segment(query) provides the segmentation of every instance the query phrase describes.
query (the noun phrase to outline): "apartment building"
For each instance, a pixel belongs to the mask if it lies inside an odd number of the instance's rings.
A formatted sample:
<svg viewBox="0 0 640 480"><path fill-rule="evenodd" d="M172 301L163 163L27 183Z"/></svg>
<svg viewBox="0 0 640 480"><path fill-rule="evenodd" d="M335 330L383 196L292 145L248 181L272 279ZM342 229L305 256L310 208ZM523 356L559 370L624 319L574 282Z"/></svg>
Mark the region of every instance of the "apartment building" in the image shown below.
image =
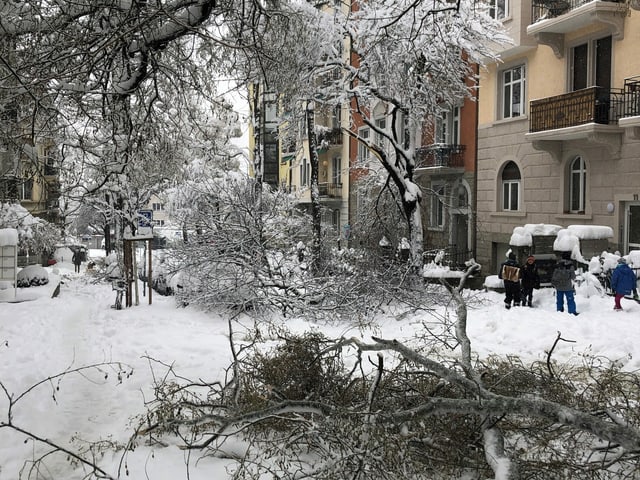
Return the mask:
<svg viewBox="0 0 640 480"><path fill-rule="evenodd" d="M19 152L5 145L5 150L0 150L0 202L18 202L33 215L54 224L60 222L60 214L59 201L60 191L59 170L55 145L49 140L40 140L34 144L27 140Z"/></svg>
<svg viewBox="0 0 640 480"><path fill-rule="evenodd" d="M598 0L498 0L495 13L503 22L514 42L502 48L501 60L481 72L478 118L477 199L477 260L484 265L486 274L494 273L504 257L514 227L527 224L578 225L600 225L612 227L613 235L609 240L609 248L623 253L640 248L640 54L640 1L615 2Z"/></svg>

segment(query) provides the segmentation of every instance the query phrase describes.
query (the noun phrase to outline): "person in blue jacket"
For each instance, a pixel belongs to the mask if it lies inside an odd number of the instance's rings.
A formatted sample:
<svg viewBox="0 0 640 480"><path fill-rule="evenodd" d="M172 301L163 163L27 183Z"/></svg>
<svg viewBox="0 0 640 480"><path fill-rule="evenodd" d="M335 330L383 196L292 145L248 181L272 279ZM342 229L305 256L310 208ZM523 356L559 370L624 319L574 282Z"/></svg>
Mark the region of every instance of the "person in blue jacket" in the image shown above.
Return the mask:
<svg viewBox="0 0 640 480"><path fill-rule="evenodd" d="M625 295L630 295L633 290L636 289L636 285L637 279L635 274L631 268L627 264L625 259L621 257L618 261L618 264L614 270L611 277L611 287L615 295L615 301L614 310L618 311L622 311L621 300Z"/></svg>

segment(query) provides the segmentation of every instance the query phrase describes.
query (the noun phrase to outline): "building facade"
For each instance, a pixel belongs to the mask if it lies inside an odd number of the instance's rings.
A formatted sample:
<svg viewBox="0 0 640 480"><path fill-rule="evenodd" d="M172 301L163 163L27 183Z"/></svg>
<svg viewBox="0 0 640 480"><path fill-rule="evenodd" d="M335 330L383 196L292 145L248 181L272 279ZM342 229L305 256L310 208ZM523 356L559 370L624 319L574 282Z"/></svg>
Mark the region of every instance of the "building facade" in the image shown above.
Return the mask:
<svg viewBox="0 0 640 480"><path fill-rule="evenodd" d="M608 247L626 254L629 250L640 249L640 57L637 53L640 42L640 5L636 2L613 2L598 0L516 0L502 3L496 12L515 42L503 48L500 61L481 72L478 119L477 210L477 260L484 265L486 274L493 274L503 259L514 227L530 224L575 225L601 225L611 227L614 233Z"/></svg>

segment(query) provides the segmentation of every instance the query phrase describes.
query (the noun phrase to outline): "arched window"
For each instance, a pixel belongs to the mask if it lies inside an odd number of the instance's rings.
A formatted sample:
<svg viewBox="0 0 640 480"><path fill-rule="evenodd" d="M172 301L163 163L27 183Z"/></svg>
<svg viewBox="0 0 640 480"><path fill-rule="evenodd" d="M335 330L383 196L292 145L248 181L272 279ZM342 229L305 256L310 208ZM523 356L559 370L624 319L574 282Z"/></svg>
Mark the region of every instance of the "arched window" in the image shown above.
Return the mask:
<svg viewBox="0 0 640 480"><path fill-rule="evenodd" d="M511 161L504 167L502 174L502 209L505 211L516 211L520 209L520 182L521 178L519 169L515 162Z"/></svg>
<svg viewBox="0 0 640 480"><path fill-rule="evenodd" d="M572 162L570 166L570 186L569 209L570 213L584 213L585 209L586 185L586 165L582 157L578 156Z"/></svg>

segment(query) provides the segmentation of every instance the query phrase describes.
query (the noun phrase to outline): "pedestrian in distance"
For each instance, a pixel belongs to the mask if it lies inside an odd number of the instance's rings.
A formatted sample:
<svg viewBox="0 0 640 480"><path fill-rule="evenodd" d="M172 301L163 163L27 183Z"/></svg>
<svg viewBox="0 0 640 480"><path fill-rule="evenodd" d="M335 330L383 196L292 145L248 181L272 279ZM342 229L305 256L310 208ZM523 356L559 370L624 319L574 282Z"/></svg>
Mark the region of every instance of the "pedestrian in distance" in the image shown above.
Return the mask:
<svg viewBox="0 0 640 480"><path fill-rule="evenodd" d="M81 263L82 263L80 250L74 250L74 252L72 258L72 262L74 265L74 269L75 273L80 273L80 269Z"/></svg>
<svg viewBox="0 0 640 480"><path fill-rule="evenodd" d="M499 272L498 277L503 280L505 291L505 298L504 302L507 309L510 309L513 301L513 306L520 306L521 298L521 287L520 283L521 273L521 269L516 260L516 256L514 252L510 251L508 255L508 259L502 263Z"/></svg>
<svg viewBox="0 0 640 480"><path fill-rule="evenodd" d="M575 269L571 260L571 256L570 252L563 252L561 260L558 261L552 275L551 282L556 291L556 301L557 311L564 312L564 301L566 297L566 300L569 314L578 315L575 302L573 281L575 280Z"/></svg>
<svg viewBox="0 0 640 480"><path fill-rule="evenodd" d="M621 303L621 299L626 295L630 295L632 291L636 288L637 277L631 268L627 264L625 259L621 257L618 260L618 264L614 270L611 277L611 288L615 295L614 298L615 299L614 310L619 311L623 310Z"/></svg>
<svg viewBox="0 0 640 480"><path fill-rule="evenodd" d="M521 274L522 296L521 294L522 305L532 307L533 289L540 289L540 280L539 275L535 261L535 257L531 254L527 259L521 270Z"/></svg>

